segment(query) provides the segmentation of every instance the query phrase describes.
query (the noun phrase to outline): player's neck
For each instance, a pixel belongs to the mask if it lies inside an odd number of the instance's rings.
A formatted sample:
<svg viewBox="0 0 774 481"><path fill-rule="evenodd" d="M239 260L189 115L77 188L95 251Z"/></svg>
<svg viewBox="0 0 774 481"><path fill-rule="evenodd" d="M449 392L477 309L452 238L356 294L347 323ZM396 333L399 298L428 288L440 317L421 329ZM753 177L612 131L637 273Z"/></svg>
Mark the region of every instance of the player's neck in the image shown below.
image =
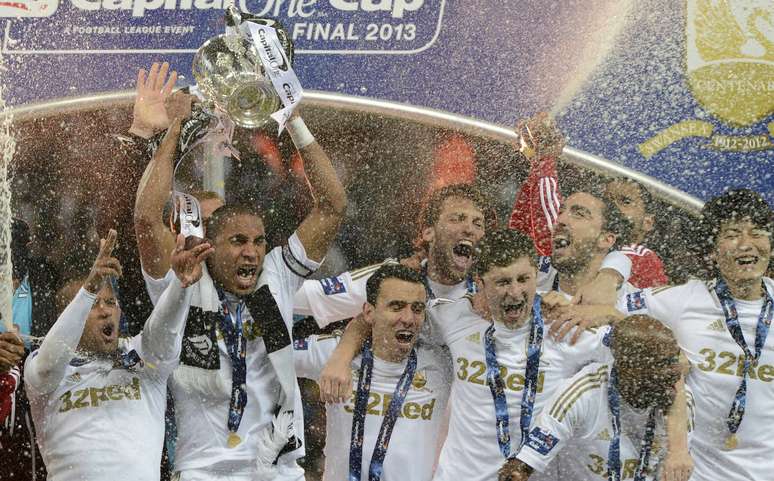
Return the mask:
<svg viewBox="0 0 774 481"><path fill-rule="evenodd" d="M460 277L455 275L443 272L443 269L439 269L437 263L433 261L432 257L427 260L427 275L428 279L436 283L448 286L452 286L458 284L464 280L464 277Z"/></svg>
<svg viewBox="0 0 774 481"><path fill-rule="evenodd" d="M763 295L762 279L758 278L757 279L737 281L726 281L731 295L736 299L753 301L761 299Z"/></svg>
<svg viewBox="0 0 774 481"><path fill-rule="evenodd" d="M602 265L604 255L596 255L583 267L572 273L567 273L559 272L559 287L562 292L574 296L580 286L587 285L591 283L596 277Z"/></svg>

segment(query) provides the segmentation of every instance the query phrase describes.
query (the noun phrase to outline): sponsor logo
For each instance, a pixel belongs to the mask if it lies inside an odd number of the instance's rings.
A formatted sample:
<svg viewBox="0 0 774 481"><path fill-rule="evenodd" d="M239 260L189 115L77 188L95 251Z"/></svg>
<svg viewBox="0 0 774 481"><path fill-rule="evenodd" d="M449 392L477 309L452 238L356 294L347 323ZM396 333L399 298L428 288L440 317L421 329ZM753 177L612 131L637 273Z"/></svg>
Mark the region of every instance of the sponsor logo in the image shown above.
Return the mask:
<svg viewBox="0 0 774 481"><path fill-rule="evenodd" d="M641 291L627 294L627 308L629 312L637 311L645 308L645 302L643 294Z"/></svg>
<svg viewBox="0 0 774 481"><path fill-rule="evenodd" d="M551 265L551 260L550 256L541 256L539 260L539 264L538 266L539 272L546 273L548 273L550 269Z"/></svg>
<svg viewBox="0 0 774 481"><path fill-rule="evenodd" d="M526 445L540 454L545 456L558 444L559 439L548 432L539 427L535 427L529 434Z"/></svg>
<svg viewBox="0 0 774 481"><path fill-rule="evenodd" d="M725 351L719 353L709 348L703 348L697 353L704 358L696 366L700 370L709 373L713 373L742 378L744 373L745 361L745 354L737 355L731 352ZM774 366L766 364L760 364L756 362L751 364L749 371L749 376L750 380L759 380L763 382L770 383L774 378Z"/></svg>
<svg viewBox="0 0 774 481"><path fill-rule="evenodd" d="M423 420L427 421L431 420L433 415L436 399L434 398L427 403L423 404L415 402L404 402L400 412L398 413L398 417L414 420ZM389 411L389 406L393 397L391 394L383 394L372 392L369 394L366 412L368 415L383 416ZM354 409L354 400L356 396L356 391L353 391L350 402L344 405L344 410L349 413L353 413Z"/></svg>
<svg viewBox="0 0 774 481"><path fill-rule="evenodd" d="M739 134L722 135L715 132L715 124L705 120L687 119L665 129L639 146L640 153L646 158L652 157L670 145L688 137L701 137L709 139L707 147L722 151L750 152L774 148L774 120L764 127L763 121L774 113L774 37L774 21L771 0L687 0L686 29L686 77L692 95L708 114L736 130Z"/></svg>
<svg viewBox="0 0 774 481"><path fill-rule="evenodd" d="M68 391L62 394L59 398L61 405L58 412L62 413L75 409L79 409L89 407L99 407L103 404L113 401L125 400L141 400L141 387L139 378L133 377L131 382L123 385L119 384L109 385L101 388L91 387L74 391Z"/></svg>
<svg viewBox="0 0 774 481"><path fill-rule="evenodd" d="M718 319L707 325L707 330L722 332L724 332L727 330L726 327L724 320L720 319Z"/></svg>
<svg viewBox="0 0 774 481"><path fill-rule="evenodd" d="M342 280L338 277L334 276L329 278L322 279L319 281L322 287L323 291L325 295L333 295L347 292L346 286Z"/></svg>

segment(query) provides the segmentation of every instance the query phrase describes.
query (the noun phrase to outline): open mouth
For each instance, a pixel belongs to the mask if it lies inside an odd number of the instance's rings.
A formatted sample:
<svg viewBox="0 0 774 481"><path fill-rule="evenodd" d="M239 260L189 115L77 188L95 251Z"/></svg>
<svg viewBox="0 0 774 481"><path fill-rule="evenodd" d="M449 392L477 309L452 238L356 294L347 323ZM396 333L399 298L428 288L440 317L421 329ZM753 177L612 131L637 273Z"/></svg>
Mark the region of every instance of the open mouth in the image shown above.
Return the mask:
<svg viewBox="0 0 774 481"><path fill-rule="evenodd" d="M117 337L117 330L113 323L108 323L103 326L101 332L105 338L105 342L110 342Z"/></svg>
<svg viewBox="0 0 774 481"><path fill-rule="evenodd" d="M553 237L553 247L554 251L559 251L565 249L570 246L571 242L569 236L562 234L555 234Z"/></svg>
<svg viewBox="0 0 774 481"><path fill-rule="evenodd" d="M505 303L502 304L502 308L505 315L508 320L519 320L524 315L524 311L526 306L526 302L524 299Z"/></svg>
<svg viewBox="0 0 774 481"><path fill-rule="evenodd" d="M455 245L452 250L454 264L461 270L466 270L471 266L473 261L474 247L472 242L468 240L462 240Z"/></svg>
<svg viewBox="0 0 774 481"><path fill-rule="evenodd" d="M759 256L741 256L743 257L738 257L734 260L739 266L744 267L753 266L757 264L759 260Z"/></svg>
<svg viewBox="0 0 774 481"><path fill-rule="evenodd" d="M396 332L395 338L398 342L402 344L410 344L414 341L415 333L409 330L400 330Z"/></svg>
<svg viewBox="0 0 774 481"><path fill-rule="evenodd" d="M255 284L257 271L257 267L253 266L242 266L237 269L237 280L240 288L250 288Z"/></svg>

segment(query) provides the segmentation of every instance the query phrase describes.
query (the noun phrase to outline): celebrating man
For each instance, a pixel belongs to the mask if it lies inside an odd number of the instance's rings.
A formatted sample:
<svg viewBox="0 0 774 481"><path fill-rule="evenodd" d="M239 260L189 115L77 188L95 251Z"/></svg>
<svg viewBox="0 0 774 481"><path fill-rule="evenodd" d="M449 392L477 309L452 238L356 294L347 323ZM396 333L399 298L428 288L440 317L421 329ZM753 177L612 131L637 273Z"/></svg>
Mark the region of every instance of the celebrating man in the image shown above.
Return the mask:
<svg viewBox="0 0 774 481"><path fill-rule="evenodd" d="M192 292L188 287L201 277L201 262L212 252L206 242L190 250L184 250L182 235L171 257L173 269L169 285L160 298L140 335L128 340L118 340L119 309L109 279L121 276L121 266L111 254L117 235L111 230L101 249L87 278L70 280L60 291L62 296L71 300L45 338L40 348L29 356L25 365L25 380L42 455L47 467L49 480L158 480L164 432L167 378L178 363L182 334Z"/></svg>
<svg viewBox="0 0 774 481"><path fill-rule="evenodd" d="M667 448L664 417L675 398L674 386L680 375L678 360L679 349L671 331L655 320L644 316L632 316L615 325L611 345L614 361L610 366L596 363L587 366L557 390L532 428L521 451L500 470L500 481L525 481L533 471L542 472L561 451L568 471L563 473L564 479L580 480L601 477L613 480L633 479L637 481L656 480Z"/></svg>
<svg viewBox="0 0 774 481"><path fill-rule="evenodd" d="M715 277L708 281L692 280L680 286L651 289L632 293L625 297L620 307L631 313L649 314L670 328L691 366L685 382L695 395L698 419L692 442L692 453L695 459L694 481L770 479L774 464L771 457L774 441L769 431L774 415L768 404L774 397L771 387L774 379L774 341L768 340L768 333L774 312L774 280L764 276L771 262L771 240L774 229L774 211L756 192L744 189L730 191L709 201L703 208L697 238L714 267Z"/></svg>
<svg viewBox="0 0 774 481"><path fill-rule="evenodd" d="M367 281L367 300L363 308L363 319L372 329L372 336L364 344L361 355L353 361L352 367L357 377L350 399L345 404L328 404L326 410L325 480L392 480L425 481L431 479L439 433L449 392L447 368L432 351L416 343L425 315L426 293L421 275L402 265L388 264L379 268ZM296 342L295 361L298 376L316 379L338 342L338 337L314 337Z"/></svg>
<svg viewBox="0 0 774 481"><path fill-rule="evenodd" d="M216 209L206 223L205 235L215 248L201 281L196 287L183 344L181 364L172 377L171 388L175 403L178 434L174 466L181 480L248 479L303 479L303 471L295 462L302 454L303 423L301 406L293 363L290 330L292 325L293 295L304 279L317 269L337 231L346 209L346 196L329 159L299 116L295 114L286 127L302 157L316 204L285 245L266 252L266 235L261 214L253 206L227 205ZM138 205L162 206L170 195L171 183L153 188L144 188L155 180L147 171L138 194ZM180 132L180 120L172 124L156 154L159 165L172 164ZM144 274L150 296L154 301L169 282L170 275L160 280L145 269ZM155 265L157 246L140 250L143 266ZM160 242L160 238L149 237L146 242Z"/></svg>

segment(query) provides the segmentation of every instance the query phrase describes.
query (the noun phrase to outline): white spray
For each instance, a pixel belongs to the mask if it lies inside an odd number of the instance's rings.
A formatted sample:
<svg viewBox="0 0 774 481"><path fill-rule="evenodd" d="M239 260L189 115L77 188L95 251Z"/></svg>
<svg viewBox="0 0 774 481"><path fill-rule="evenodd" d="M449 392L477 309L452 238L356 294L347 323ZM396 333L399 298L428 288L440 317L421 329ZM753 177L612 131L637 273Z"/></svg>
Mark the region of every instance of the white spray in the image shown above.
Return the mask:
<svg viewBox="0 0 774 481"><path fill-rule="evenodd" d="M15 142L12 131L12 113L4 99L4 79L7 69L2 53L0 51L0 149L2 149L2 156L0 160L0 311L6 331L13 330L12 302L14 291L12 277L11 246L11 225L12 221L11 204L11 164L15 150Z"/></svg>

